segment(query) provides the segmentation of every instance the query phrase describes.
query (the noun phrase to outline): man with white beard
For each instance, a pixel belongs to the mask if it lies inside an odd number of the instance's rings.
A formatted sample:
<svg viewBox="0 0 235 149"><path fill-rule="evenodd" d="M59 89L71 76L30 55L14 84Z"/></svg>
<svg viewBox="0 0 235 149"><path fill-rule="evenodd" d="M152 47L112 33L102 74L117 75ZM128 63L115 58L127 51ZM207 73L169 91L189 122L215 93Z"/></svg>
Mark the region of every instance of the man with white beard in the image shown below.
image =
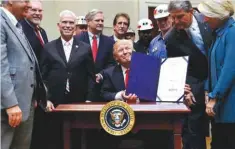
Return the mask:
<svg viewBox="0 0 235 149"><path fill-rule="evenodd" d="M41 52L43 49L44 43L45 45L48 41L47 35L44 29L40 27L41 21L43 17L43 11L42 4L40 0L33 0L28 3L28 10L26 13L26 18L20 21L23 30L39 62L40 58ZM34 117L34 121L33 128L31 145L31 149L41 149L44 142L45 130L45 123L40 123L45 120L45 113L37 104L34 106L37 106L35 110Z"/></svg>
<svg viewBox="0 0 235 149"><path fill-rule="evenodd" d="M40 55L42 48L43 50L43 45L47 43L48 41L47 35L45 31L40 25L43 17L43 13L42 2L39 0L32 0L28 5L28 11L26 15L26 18L23 20L21 22L22 27L25 34L30 43L30 44L34 51L39 61L40 59Z"/></svg>

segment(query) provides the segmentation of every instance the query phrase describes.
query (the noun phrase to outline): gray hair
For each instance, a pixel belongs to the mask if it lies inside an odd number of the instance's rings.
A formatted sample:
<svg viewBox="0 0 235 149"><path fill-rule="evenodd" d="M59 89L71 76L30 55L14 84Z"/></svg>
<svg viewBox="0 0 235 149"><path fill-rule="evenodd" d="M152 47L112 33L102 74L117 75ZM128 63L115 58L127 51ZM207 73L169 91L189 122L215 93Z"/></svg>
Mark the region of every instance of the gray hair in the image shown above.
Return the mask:
<svg viewBox="0 0 235 149"><path fill-rule="evenodd" d="M8 4L8 0L2 0L1 3L2 6Z"/></svg>
<svg viewBox="0 0 235 149"><path fill-rule="evenodd" d="M190 12L188 11L192 10L192 5L190 1L188 0L171 0L168 6L168 11L170 12L176 10L184 10L186 12Z"/></svg>
<svg viewBox="0 0 235 149"><path fill-rule="evenodd" d="M42 3L42 0L29 0L30 3L34 2L38 2Z"/></svg>
<svg viewBox="0 0 235 149"><path fill-rule="evenodd" d="M99 13L103 14L103 11L102 11L98 9L94 9L89 12L88 13L85 17L87 22L93 20L95 15Z"/></svg>
<svg viewBox="0 0 235 149"><path fill-rule="evenodd" d="M75 21L76 21L76 17L77 18L74 12L73 12L69 10L65 10L61 11L59 15L60 19L65 15L69 15L73 16Z"/></svg>

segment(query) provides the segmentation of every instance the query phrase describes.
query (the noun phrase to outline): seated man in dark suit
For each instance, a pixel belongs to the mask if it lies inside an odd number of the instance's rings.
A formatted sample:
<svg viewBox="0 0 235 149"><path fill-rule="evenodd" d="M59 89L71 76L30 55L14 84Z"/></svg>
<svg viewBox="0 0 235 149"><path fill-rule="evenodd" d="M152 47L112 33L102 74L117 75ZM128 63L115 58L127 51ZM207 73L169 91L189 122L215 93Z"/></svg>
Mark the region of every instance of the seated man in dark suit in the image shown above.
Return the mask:
<svg viewBox="0 0 235 149"><path fill-rule="evenodd" d="M130 40L118 40L114 45L114 50L113 52L114 58L118 63L118 65L110 67L104 70L104 79L103 84L101 90L101 94L103 98L107 101L116 100L131 102L141 102L135 94L131 94L127 95L125 93L125 89L127 85L128 79L129 66L131 61L131 57L133 49L133 42ZM142 146L144 142L144 147L149 149L156 148L156 145L160 149L172 149L173 147L172 138L172 134L165 131L153 130L143 130L145 131L140 131L136 134L131 133L123 137L112 137L108 136L105 143L112 142L107 144L110 145L114 148L125 148L122 142L130 139L131 138L139 141L143 143L136 143ZM185 87L185 98L184 102L187 107L195 106L195 98L192 92L190 85L186 84ZM126 143L124 144L127 146L130 144Z"/></svg>
<svg viewBox="0 0 235 149"><path fill-rule="evenodd" d="M133 49L133 42L130 40L126 40L122 39L124 40L118 40L114 45L113 53L114 59L120 64L113 66L112 66L104 70L104 78L103 83L101 89L101 95L105 101L118 100L130 102L139 102L138 97L134 94L125 95L125 91L127 84L128 80L129 68L132 53ZM141 148L142 144L144 143L140 140L135 140L138 138L131 133L125 136L121 137L110 136L106 132L103 139L102 137L102 142L104 139L106 146L103 147L106 148L111 148L115 149L120 148L127 148L122 146L129 146L130 143L123 143L126 142L130 142L127 140L129 140L134 137L134 142L138 142L135 144L141 144L134 148Z"/></svg>
<svg viewBox="0 0 235 149"><path fill-rule="evenodd" d="M137 101L138 103L137 96L134 94L125 95L125 89L128 84L127 85L128 80L129 68L133 49L133 45L132 41L128 40L118 40L114 45L114 49L113 54L114 58L119 64L108 68L104 70L104 81L101 90L101 96L102 96L104 100L109 101L113 100L132 101Z"/></svg>

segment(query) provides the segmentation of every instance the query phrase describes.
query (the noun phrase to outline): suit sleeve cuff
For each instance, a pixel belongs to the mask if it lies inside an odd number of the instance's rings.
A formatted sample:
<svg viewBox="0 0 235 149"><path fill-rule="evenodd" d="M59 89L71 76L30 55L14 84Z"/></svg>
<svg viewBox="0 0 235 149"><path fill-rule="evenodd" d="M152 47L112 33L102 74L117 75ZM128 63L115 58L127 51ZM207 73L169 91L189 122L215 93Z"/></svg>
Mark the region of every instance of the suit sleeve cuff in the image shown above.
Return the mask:
<svg viewBox="0 0 235 149"><path fill-rule="evenodd" d="M122 97L122 91L118 92L115 96L115 100L119 100L124 101L124 99Z"/></svg>
<svg viewBox="0 0 235 149"><path fill-rule="evenodd" d="M208 94L208 96L210 100L217 99L218 99L218 96L214 93L212 92Z"/></svg>
<svg viewBox="0 0 235 149"><path fill-rule="evenodd" d="M103 77L101 73L96 74L101 78L102 81L103 79Z"/></svg>

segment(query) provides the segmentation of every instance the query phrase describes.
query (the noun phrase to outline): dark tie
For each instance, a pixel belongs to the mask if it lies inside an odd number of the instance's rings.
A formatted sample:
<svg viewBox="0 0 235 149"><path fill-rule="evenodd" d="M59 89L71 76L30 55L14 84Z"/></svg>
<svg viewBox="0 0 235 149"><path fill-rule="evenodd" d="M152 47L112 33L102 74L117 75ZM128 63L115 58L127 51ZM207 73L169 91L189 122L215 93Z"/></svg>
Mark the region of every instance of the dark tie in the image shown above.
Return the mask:
<svg viewBox="0 0 235 149"><path fill-rule="evenodd" d="M97 39L95 35L93 37L92 48L93 60L96 61L96 58L98 50L97 43Z"/></svg>
<svg viewBox="0 0 235 149"><path fill-rule="evenodd" d="M44 44L44 40L43 40L41 35L40 32L39 27L35 27L35 29L36 35L40 42L43 47Z"/></svg>
<svg viewBox="0 0 235 149"><path fill-rule="evenodd" d="M130 69L127 69L125 72L125 88L127 88L129 77L129 73Z"/></svg>

